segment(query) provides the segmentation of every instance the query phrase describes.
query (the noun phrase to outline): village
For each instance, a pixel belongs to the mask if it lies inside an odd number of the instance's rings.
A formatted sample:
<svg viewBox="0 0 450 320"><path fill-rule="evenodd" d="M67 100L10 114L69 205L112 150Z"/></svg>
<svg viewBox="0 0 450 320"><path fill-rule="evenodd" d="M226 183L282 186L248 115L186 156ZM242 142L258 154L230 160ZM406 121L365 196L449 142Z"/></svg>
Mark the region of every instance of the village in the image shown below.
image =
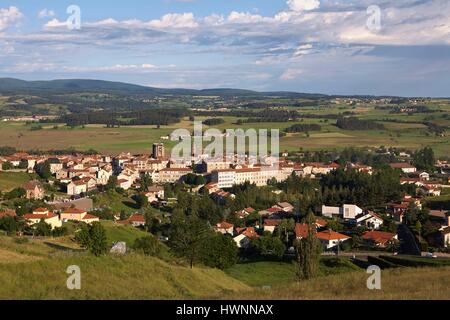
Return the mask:
<svg viewBox="0 0 450 320"><path fill-rule="evenodd" d="M71 222L91 224L101 220L90 196L93 193L101 193L110 188L116 188L124 192L132 193L148 206L165 210L170 217L170 202L177 202L177 198L169 198L166 191L169 186L181 184L189 187L182 192L193 194L200 194L209 197L218 208L232 208L236 197L233 191L237 186L252 185L257 189L272 186L271 193L275 202L267 208L259 206L238 208L233 212L208 220L214 230L233 239L242 253L252 249L252 239L268 236L279 235L284 244L284 254L294 253L294 241L308 236L308 226L302 219L305 215L297 201L286 201L286 192L277 187L293 177L299 179L318 180L338 170L349 171L369 176L374 175L376 170L370 166L356 163L347 163L343 166L337 163L299 162L288 160L287 154L268 165L247 165L223 159L208 159L205 155L182 163L173 161L166 154L163 143L154 143L151 156L122 153L116 156L100 155L33 155L21 153L0 157L0 167L3 171L37 173L40 179L30 181L15 191L18 198L22 197L36 202L36 206L20 214L30 228L43 222L53 229L61 228L65 223ZM400 199L392 199L381 206L367 208L358 203L344 203L334 206L323 203L314 206L316 236L320 241L325 252L353 251L358 248L396 253L402 245L404 235L399 233L398 225L409 224L408 233L421 223L434 230L425 236L419 232L417 243L411 244L408 253L420 255L432 248L443 250L450 247L450 216L447 208L429 210L424 208L426 199L440 196L442 191L450 187L449 163L437 160L434 173L420 171L408 162L389 163L389 167L400 175L399 185L412 193L402 192ZM144 229L148 221L143 213L137 211L125 217L119 212L113 212L113 221L119 225L129 225ZM17 208L9 207L0 212L0 219L7 217L17 217ZM411 211L416 215L426 209L426 218L411 225ZM168 236L160 234L160 239L168 240Z"/></svg>

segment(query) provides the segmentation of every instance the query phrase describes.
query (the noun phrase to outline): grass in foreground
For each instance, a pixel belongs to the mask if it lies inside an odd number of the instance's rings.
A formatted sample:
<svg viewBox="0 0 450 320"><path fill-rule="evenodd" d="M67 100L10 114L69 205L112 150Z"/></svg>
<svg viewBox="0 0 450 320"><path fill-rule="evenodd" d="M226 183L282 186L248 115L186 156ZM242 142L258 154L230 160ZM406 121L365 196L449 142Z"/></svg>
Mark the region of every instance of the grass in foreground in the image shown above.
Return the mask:
<svg viewBox="0 0 450 320"><path fill-rule="evenodd" d="M226 299L244 299L257 300L261 299L288 300L404 300L450 300L450 267L445 267L441 268L407 268L384 270L381 275L382 290L368 290L366 285L369 275L364 270L318 278L307 281L274 287L271 289L255 289L250 292L241 292L237 294L225 296Z"/></svg>

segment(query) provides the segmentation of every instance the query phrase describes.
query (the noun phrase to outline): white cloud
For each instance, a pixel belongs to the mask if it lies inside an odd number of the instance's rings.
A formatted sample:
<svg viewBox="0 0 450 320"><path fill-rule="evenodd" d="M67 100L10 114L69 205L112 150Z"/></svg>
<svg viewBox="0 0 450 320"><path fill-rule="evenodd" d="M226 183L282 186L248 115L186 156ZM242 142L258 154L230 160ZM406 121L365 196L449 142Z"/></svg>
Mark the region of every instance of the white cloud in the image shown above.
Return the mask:
<svg viewBox="0 0 450 320"><path fill-rule="evenodd" d="M288 0L287 3L290 9L293 11L299 12L304 11L308 11L316 9L320 7L320 1L318 0Z"/></svg>
<svg viewBox="0 0 450 320"><path fill-rule="evenodd" d="M194 28L198 26L198 24L194 17L193 13L187 13L179 14L175 13L171 13L163 16L158 20L153 20L149 22L149 26L155 28Z"/></svg>
<svg viewBox="0 0 450 320"><path fill-rule="evenodd" d="M50 10L46 8L42 10L38 13L38 17L41 18L46 18L55 17L56 15L54 11L52 10Z"/></svg>
<svg viewBox="0 0 450 320"><path fill-rule="evenodd" d="M11 6L8 8L0 8L0 31L2 31L13 25L16 25L23 17L23 15L17 7Z"/></svg>
<svg viewBox="0 0 450 320"><path fill-rule="evenodd" d="M296 68L287 68L280 77L280 80L288 81L296 79L303 73L303 70Z"/></svg>

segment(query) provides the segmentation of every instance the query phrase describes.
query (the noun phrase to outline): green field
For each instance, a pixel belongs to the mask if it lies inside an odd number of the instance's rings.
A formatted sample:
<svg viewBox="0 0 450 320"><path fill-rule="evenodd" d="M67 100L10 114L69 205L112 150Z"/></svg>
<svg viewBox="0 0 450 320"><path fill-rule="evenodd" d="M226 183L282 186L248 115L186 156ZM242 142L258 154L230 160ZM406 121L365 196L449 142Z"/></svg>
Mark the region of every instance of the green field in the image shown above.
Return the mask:
<svg viewBox="0 0 450 320"><path fill-rule="evenodd" d="M245 123L241 125L236 125L237 117L224 116L225 123L214 127L221 130L230 129L278 129L282 130L294 124L305 123L316 123L322 126L321 132L311 132L309 136L303 133L295 134L290 134L280 139L280 149L289 151L310 150L337 150L347 147L369 147L388 146L404 148L413 150L429 146L433 148L438 156L447 156L450 152L450 136L448 132L443 136L438 136L431 134L422 122L426 120L442 126L450 127L450 119L442 117L450 112L450 105L434 102L427 106L441 111L432 114L420 113L411 115L403 114L390 114L385 110L376 109L373 105L364 105L353 107L345 105L330 105L315 107L295 108L302 114L317 115L317 118L305 118L301 121L296 122L262 123ZM171 134L175 129L184 128L192 131L194 124L185 118L180 123L168 126L163 126L158 129L154 126L123 126L119 128L107 128L103 125L88 125L83 128L79 127L71 129L59 123L57 130L53 128L55 124L44 124L42 130L32 131L30 125L18 122L0 122L0 145L13 146L20 150L41 149L64 149L70 146L80 150L94 149L105 153L116 154L125 151L135 153L150 153L152 142L165 142L167 149L171 149L176 143L160 139ZM376 120L384 124L386 129L382 130L353 131L339 129L335 124L337 120L320 118L321 115L344 113L351 112L360 119ZM402 123L386 122L386 119L403 121ZM195 117L199 122L209 117ZM208 129L208 125L203 128Z"/></svg>
<svg viewBox="0 0 450 320"><path fill-rule="evenodd" d="M29 181L34 179L36 175L32 174L22 173L4 172L0 172L0 191L9 191L13 189L18 187L22 187Z"/></svg>

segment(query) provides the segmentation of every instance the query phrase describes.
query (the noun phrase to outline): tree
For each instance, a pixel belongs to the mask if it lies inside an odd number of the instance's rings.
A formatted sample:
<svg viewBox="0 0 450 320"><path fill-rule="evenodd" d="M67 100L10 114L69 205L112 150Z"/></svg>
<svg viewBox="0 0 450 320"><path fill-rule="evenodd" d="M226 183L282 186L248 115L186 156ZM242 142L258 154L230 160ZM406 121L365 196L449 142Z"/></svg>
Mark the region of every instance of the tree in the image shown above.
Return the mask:
<svg viewBox="0 0 450 320"><path fill-rule="evenodd" d="M52 177L52 174L50 169L50 165L49 161L45 161L44 163L38 164L36 166L36 171L39 176L43 179L47 180Z"/></svg>
<svg viewBox="0 0 450 320"><path fill-rule="evenodd" d="M16 188L11 191L5 194L5 199L11 200L12 199L16 199L23 198L26 194L26 190L22 188Z"/></svg>
<svg viewBox="0 0 450 320"><path fill-rule="evenodd" d="M147 172L141 180L141 191L145 192L148 191L148 188L153 185L153 181L151 176L150 176Z"/></svg>
<svg viewBox="0 0 450 320"><path fill-rule="evenodd" d="M433 149L429 147L424 147L426 148L417 151L413 156L413 162L416 167L420 170L427 170L433 172L435 167L435 157Z"/></svg>
<svg viewBox="0 0 450 320"><path fill-rule="evenodd" d="M14 169L14 167L11 162L7 161L3 163L2 166L2 170L10 170Z"/></svg>
<svg viewBox="0 0 450 320"><path fill-rule="evenodd" d="M52 229L51 225L47 224L44 219L41 219L39 223L37 223L34 227L34 235L39 236L51 236L52 234Z"/></svg>
<svg viewBox="0 0 450 320"><path fill-rule="evenodd" d="M195 215L188 216L181 216L175 218L172 226L173 228L170 235L169 245L175 254L179 256L184 257L188 260L190 267L193 268L194 262L198 261L201 255L201 248L204 243L204 239L208 237L208 230L206 223L200 219Z"/></svg>
<svg viewBox="0 0 450 320"><path fill-rule="evenodd" d="M0 230L2 230L6 231L7 234L10 235L14 234L18 229L18 224L15 218L10 216L6 216L1 219L0 220Z"/></svg>
<svg viewBox="0 0 450 320"><path fill-rule="evenodd" d="M80 229L77 233L75 238L78 243L84 248L89 250L93 255L98 256L105 254L108 250L108 247L105 229L99 222L95 222L90 225L82 224Z"/></svg>
<svg viewBox="0 0 450 320"><path fill-rule="evenodd" d="M275 257L281 259L283 256L286 249L283 243L278 237L274 237L271 235L264 235L257 238L251 238L251 244L255 248L259 255L264 256L269 256Z"/></svg>
<svg viewBox="0 0 450 320"><path fill-rule="evenodd" d="M158 240L153 236L149 235L144 237L138 238L135 241L132 247L134 250L139 251L145 254L146 255L153 256L157 256L160 254L161 250L161 246Z"/></svg>
<svg viewBox="0 0 450 320"><path fill-rule="evenodd" d="M103 227L99 222L94 222L90 227L90 233L89 231L91 241L90 250L95 256L99 256L106 253L108 251L108 247L105 229Z"/></svg>
<svg viewBox="0 0 450 320"><path fill-rule="evenodd" d="M289 240L289 235L294 232L295 228L295 220L293 219L283 219L278 226L278 233L281 240L286 244L288 244Z"/></svg>
<svg viewBox="0 0 450 320"><path fill-rule="evenodd" d="M113 190L117 187L118 183L117 177L115 176L110 176L106 185L105 186L105 190Z"/></svg>
<svg viewBox="0 0 450 320"><path fill-rule="evenodd" d="M145 208L148 204L148 199L145 195L141 194L139 194L135 196L134 199L135 200L137 205L140 209Z"/></svg>
<svg viewBox="0 0 450 320"><path fill-rule="evenodd" d="M297 261L297 276L299 280L310 279L316 276L318 271L319 262L321 249L321 245L316 235L316 228L315 226L316 218L310 209L306 217L305 222L308 226L308 236L297 241L296 245Z"/></svg>
<svg viewBox="0 0 450 320"><path fill-rule="evenodd" d="M205 239L202 248L202 255L201 259L204 264L210 267L221 269L221 270L229 268L235 264L237 260L238 248L234 240L230 237L223 235L219 233L216 233L211 236Z"/></svg>

